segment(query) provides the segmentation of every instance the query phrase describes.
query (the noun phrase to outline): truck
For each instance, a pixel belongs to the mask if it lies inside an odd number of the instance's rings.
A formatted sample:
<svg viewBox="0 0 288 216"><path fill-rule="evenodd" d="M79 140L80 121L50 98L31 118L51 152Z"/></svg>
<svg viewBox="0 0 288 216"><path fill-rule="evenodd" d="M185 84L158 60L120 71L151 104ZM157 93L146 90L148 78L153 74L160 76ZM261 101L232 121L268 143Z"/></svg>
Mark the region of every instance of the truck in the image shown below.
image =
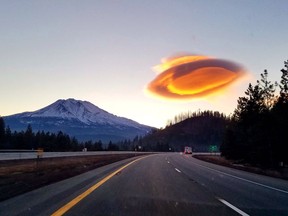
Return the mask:
<svg viewBox="0 0 288 216"><path fill-rule="evenodd" d="M184 150L184 154L192 154L192 148L187 146L185 146Z"/></svg>

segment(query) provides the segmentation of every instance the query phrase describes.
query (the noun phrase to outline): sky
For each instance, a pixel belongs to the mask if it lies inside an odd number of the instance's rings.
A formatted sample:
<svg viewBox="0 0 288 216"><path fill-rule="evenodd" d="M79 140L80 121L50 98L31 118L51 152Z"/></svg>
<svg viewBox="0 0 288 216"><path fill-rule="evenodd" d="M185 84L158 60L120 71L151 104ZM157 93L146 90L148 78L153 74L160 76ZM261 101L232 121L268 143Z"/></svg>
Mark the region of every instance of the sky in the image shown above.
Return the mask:
<svg viewBox="0 0 288 216"><path fill-rule="evenodd" d="M140 123L156 127L165 127L167 121L182 112L202 110L213 110L223 112L228 115L236 109L238 97L243 95L250 82L255 84L261 73L267 68L271 81L280 81L280 71L284 66L284 61L288 59L288 0L282 0L150 0L140 1L136 0L109 1L105 0L33 0L23 1L0 0L0 115L5 116L26 111L35 111L61 99L73 98L88 101L113 114L132 119ZM161 64L161 60L174 56L181 56L184 54L210 56L217 59L230 61L245 67L246 75L228 87L212 95L182 100L171 100L148 93L147 87L157 76L155 66Z"/></svg>

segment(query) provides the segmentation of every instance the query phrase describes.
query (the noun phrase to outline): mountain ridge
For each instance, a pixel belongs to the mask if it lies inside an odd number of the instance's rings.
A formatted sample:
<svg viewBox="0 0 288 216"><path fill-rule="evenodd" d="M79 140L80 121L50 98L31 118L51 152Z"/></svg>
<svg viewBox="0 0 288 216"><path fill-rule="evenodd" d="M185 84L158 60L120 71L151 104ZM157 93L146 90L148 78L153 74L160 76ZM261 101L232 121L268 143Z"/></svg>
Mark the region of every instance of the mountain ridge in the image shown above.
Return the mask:
<svg viewBox="0 0 288 216"><path fill-rule="evenodd" d="M7 125L13 130L19 131L24 130L30 124L34 130L42 130L52 132L56 132L61 131L75 137L80 140L85 140L92 139L90 140L116 141L133 138L138 135L139 136L144 135L150 131L152 127L140 124L137 122L127 118L117 116L106 111L93 104L88 101L76 100L72 98L67 99L60 99L53 103L43 108L30 112L24 112L3 117Z"/></svg>

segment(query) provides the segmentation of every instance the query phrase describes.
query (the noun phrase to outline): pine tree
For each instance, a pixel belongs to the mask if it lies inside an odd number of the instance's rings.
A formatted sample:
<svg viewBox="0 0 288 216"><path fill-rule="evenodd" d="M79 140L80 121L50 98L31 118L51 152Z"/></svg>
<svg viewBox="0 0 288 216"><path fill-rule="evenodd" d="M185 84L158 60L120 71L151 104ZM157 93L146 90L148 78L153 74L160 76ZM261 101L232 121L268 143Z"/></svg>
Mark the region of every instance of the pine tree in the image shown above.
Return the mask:
<svg viewBox="0 0 288 216"><path fill-rule="evenodd" d="M288 61L284 61L284 66L285 68L281 70L282 74L280 84L279 83L280 90L280 94L276 103L274 107L273 106L272 114L274 122L273 127L273 135L275 139L273 147L273 152L275 159L276 157L275 162L278 162L278 165L284 163L288 164L288 159L286 154L288 150L287 138L288 118Z"/></svg>
<svg viewBox="0 0 288 216"><path fill-rule="evenodd" d="M286 67L281 70L282 74L280 83L279 88L280 86L280 96L278 102L281 103L288 103L288 60L286 61L284 61L284 67Z"/></svg>
<svg viewBox="0 0 288 216"><path fill-rule="evenodd" d="M268 81L268 73L265 69L263 74L261 74L261 78L259 82L258 80L257 82L261 89L263 97L263 106L267 109L265 110L270 110L273 106L275 103L275 99L276 99L274 94L276 89L275 88L279 85L275 82L273 85L271 81Z"/></svg>
<svg viewBox="0 0 288 216"><path fill-rule="evenodd" d="M5 124L4 120L0 115L0 148L3 148L5 140Z"/></svg>
<svg viewBox="0 0 288 216"><path fill-rule="evenodd" d="M231 158L240 159L240 158L247 162L254 163L254 164L259 163L267 167L269 160L272 161L271 148L272 143L271 130L271 125L273 124L270 111L274 104L275 98L274 94L275 90L275 85L268 81L268 73L266 69L262 75L260 81L257 81L257 85L254 86L250 83L245 93L246 96L239 98L237 107L234 112L230 126L227 128L222 148L224 155Z"/></svg>
<svg viewBox="0 0 288 216"><path fill-rule="evenodd" d="M34 143L34 134L32 128L33 127L29 124L27 127L27 128L24 134L24 139L25 147L23 148L28 149L35 148Z"/></svg>

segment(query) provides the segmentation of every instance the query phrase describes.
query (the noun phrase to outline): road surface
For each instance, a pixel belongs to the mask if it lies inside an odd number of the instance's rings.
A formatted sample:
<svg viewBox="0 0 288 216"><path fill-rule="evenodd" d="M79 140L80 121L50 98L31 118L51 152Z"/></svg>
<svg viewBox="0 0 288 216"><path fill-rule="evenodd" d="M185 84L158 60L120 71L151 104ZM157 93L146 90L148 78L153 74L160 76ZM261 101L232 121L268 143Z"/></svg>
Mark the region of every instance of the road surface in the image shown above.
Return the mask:
<svg viewBox="0 0 288 216"><path fill-rule="evenodd" d="M189 155L184 155L177 153L168 153L138 157L122 161L105 166L72 178L47 186L0 203L0 215L101 215L199 215L288 215L288 181L254 174L212 164L193 158Z"/></svg>

